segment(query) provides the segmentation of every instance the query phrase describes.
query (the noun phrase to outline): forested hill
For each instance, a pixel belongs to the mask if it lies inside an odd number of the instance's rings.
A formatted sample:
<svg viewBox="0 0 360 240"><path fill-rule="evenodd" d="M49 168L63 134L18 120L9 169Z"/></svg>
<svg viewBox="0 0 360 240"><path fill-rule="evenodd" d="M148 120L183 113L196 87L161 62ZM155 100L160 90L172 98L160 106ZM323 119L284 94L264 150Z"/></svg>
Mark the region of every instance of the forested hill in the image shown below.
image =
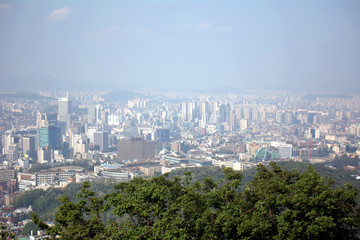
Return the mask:
<svg viewBox="0 0 360 240"><path fill-rule="evenodd" d="M93 239L305 239L359 239L360 222L359 201L359 189L347 185L339 187L333 187L334 180L328 178L324 178L311 166L302 171L290 171L272 162L269 167L258 165L252 181L243 188L243 173L227 168L221 169L224 176L218 183L208 177L200 182L194 180L189 172L185 172L182 176L169 177L165 175L154 177L150 179L136 178L128 182L119 183L115 187L115 191L102 197L91 191L89 182L83 182L76 202L70 201L69 197L63 197L59 200L63 203L59 208L55 216L55 224L47 225L39 216L34 215L33 220L40 228L44 229L50 238L70 239L74 240ZM213 168L193 169L195 179L202 176L201 170L212 172L219 171ZM104 214L111 213L113 217L106 219ZM304 166L295 165L300 168Z"/></svg>
<svg viewBox="0 0 360 240"><path fill-rule="evenodd" d="M81 187L80 184L69 184L65 189L51 189L46 191L42 190L35 190L29 191L17 197L14 204L16 208L32 206L34 212L44 219L48 220L52 220L54 217L58 207L62 204L57 199L62 196L69 196L71 201L76 201L76 194L80 191ZM337 169L332 169L323 165L325 164L311 164L321 175L331 177L335 182L333 186L336 187L349 183L360 190L360 181L351 176L355 173L343 171L343 166L350 165L354 166L359 164L360 159L352 159L344 158L333 161L332 165L337 167ZM223 172L219 167L212 166L210 167L182 168L170 172L168 179L177 176L184 176L184 172L191 171L192 175L192 182L201 181L209 176L216 182L219 183L225 176ZM115 181L103 180L96 182L92 182L90 190L96 192L99 196L103 196L108 193L114 191ZM305 170L309 164L289 161L291 162L278 162L277 164L283 168L283 169L294 170L301 172ZM254 175L256 172L256 167L242 172L243 177L242 180L241 189L244 189L246 184L253 180Z"/></svg>
<svg viewBox="0 0 360 240"><path fill-rule="evenodd" d="M308 166L312 166L323 176L327 176L332 178L335 182L333 186L336 187L349 183L360 190L360 180L356 180L356 179L353 175L358 174L355 172L349 172L344 170L344 167L349 165L352 166L359 166L360 159L354 159L345 157L340 159L337 159L327 164L337 168L335 169L326 166L323 163L313 164L298 162L289 161L285 162L277 162L278 165L284 169L293 170L297 171L302 172L307 169ZM169 173L169 177L178 176L183 176L186 171L191 171L192 175L192 182L201 181L208 176L211 176L215 182L220 182L220 180L224 178L224 173L222 172L220 167L211 166L211 167L205 166L207 167L183 168L177 169ZM242 188L244 188L246 184L252 180L256 171L256 168L252 168L246 170L242 172L243 176L242 183Z"/></svg>

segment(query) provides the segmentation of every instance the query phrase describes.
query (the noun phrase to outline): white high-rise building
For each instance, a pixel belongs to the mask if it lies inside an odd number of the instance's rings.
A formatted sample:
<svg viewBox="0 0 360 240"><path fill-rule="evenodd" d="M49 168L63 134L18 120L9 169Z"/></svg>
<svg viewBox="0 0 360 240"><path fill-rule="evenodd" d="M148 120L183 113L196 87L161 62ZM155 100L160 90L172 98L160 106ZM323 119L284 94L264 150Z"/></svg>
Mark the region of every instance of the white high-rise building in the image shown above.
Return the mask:
<svg viewBox="0 0 360 240"><path fill-rule="evenodd" d="M241 119L240 122L240 130L242 131L247 129L247 120L245 119Z"/></svg>
<svg viewBox="0 0 360 240"><path fill-rule="evenodd" d="M64 124L65 122L66 128L67 129L69 129L71 124L71 118L70 113L71 103L68 96L66 96L66 97L58 99L58 120L59 122Z"/></svg>

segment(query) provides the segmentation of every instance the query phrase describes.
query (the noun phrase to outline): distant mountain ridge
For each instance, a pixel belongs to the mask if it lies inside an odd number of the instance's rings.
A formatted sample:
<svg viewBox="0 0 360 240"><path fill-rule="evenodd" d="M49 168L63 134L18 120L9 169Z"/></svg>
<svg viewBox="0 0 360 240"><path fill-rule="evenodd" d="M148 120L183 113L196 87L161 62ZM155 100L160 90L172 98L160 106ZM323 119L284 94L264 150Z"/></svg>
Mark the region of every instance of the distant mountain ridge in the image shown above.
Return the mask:
<svg viewBox="0 0 360 240"><path fill-rule="evenodd" d="M56 98L47 97L39 95L39 94L27 91L11 91L7 92L0 92L0 98L18 98L34 100L43 100L45 99L52 100Z"/></svg>
<svg viewBox="0 0 360 240"><path fill-rule="evenodd" d="M116 91L114 91L103 95L100 97L103 97L106 102L125 102L129 100L130 99L138 97L144 97L142 94L130 91L120 90Z"/></svg>

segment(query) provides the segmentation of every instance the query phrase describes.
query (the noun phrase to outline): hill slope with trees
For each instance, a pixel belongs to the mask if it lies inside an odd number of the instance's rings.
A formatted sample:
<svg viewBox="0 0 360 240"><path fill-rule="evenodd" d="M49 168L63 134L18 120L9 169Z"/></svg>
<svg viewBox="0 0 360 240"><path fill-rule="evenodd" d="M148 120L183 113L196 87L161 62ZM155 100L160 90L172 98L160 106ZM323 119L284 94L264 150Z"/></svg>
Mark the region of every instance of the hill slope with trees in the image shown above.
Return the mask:
<svg viewBox="0 0 360 240"><path fill-rule="evenodd" d="M150 179L136 178L126 183L120 183L115 186L115 192L102 196L96 196L95 192L91 191L89 182L84 182L80 191L77 202L73 202L66 196L61 199L62 204L56 214L54 227L47 225L35 215L33 219L38 226L44 229L51 238L72 239L327 239L359 239L359 190L347 184L339 187L333 187L334 181L327 177L322 177L313 167L308 167L302 172L283 169L275 163L271 163L269 168L262 165L258 166L253 179L241 190L242 173L227 168L223 169L224 178L218 183L210 178L206 178L201 182L197 181L193 182L191 174L187 171L183 177L176 176L172 178L161 176ZM114 216L115 220L104 221L103 213L110 210Z"/></svg>

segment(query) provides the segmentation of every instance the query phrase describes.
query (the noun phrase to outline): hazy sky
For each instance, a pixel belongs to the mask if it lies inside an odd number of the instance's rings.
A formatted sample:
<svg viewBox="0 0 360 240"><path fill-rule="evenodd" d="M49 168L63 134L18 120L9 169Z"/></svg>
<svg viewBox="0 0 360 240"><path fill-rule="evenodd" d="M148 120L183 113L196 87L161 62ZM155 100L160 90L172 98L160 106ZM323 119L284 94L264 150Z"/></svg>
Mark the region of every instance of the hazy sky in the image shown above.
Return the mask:
<svg viewBox="0 0 360 240"><path fill-rule="evenodd" d="M309 0L275 1L271 0L263 1L174 1L104 1L22 0L0 0L0 89L11 88L55 88L148 89L208 89L222 87L245 89L251 88L274 89L302 89L351 90L360 93L360 0L350 1L331 0L325 1Z"/></svg>

